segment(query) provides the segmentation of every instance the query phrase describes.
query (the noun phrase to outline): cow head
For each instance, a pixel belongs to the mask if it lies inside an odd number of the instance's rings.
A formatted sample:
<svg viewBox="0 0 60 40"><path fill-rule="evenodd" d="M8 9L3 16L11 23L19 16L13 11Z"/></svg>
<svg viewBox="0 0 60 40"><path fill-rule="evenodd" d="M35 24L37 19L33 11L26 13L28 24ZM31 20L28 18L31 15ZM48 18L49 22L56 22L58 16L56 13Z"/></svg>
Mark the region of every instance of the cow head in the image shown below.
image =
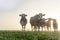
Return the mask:
<svg viewBox="0 0 60 40"><path fill-rule="evenodd" d="M45 16L45 14L39 13L38 15L40 20L41 18L42 20L43 16Z"/></svg>
<svg viewBox="0 0 60 40"><path fill-rule="evenodd" d="M26 15L27 17L27 15L23 13L23 14L18 15L22 17L24 18Z"/></svg>

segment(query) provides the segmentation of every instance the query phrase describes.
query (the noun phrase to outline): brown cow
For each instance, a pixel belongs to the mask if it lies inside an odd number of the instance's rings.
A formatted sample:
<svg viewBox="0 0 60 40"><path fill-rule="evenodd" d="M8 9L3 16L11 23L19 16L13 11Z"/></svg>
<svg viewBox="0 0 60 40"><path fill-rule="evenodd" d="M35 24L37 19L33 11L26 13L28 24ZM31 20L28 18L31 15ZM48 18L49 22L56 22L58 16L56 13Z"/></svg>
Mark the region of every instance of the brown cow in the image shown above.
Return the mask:
<svg viewBox="0 0 60 40"><path fill-rule="evenodd" d="M49 32L49 28L51 32L51 22L52 18L48 18L47 25L47 29Z"/></svg>
<svg viewBox="0 0 60 40"><path fill-rule="evenodd" d="M53 27L54 31L57 31L58 29L58 24L56 19L53 19Z"/></svg>

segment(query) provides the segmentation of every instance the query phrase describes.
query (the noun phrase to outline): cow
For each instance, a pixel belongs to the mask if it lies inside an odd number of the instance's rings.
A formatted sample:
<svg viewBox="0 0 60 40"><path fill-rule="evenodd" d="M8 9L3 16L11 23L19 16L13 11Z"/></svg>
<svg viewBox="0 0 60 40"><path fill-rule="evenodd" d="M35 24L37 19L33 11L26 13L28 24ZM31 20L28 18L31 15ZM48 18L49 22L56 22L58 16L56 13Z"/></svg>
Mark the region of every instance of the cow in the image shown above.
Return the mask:
<svg viewBox="0 0 60 40"><path fill-rule="evenodd" d="M38 30L39 30L41 26L42 30L42 32L44 27L46 31L46 27L44 26L47 26L47 22L45 21L48 19L42 18L39 23Z"/></svg>
<svg viewBox="0 0 60 40"><path fill-rule="evenodd" d="M25 31L25 26L26 28L27 21L26 17L27 15L23 13L23 14L18 15L21 16L20 25L21 23L22 29L23 30Z"/></svg>
<svg viewBox="0 0 60 40"><path fill-rule="evenodd" d="M34 27L34 31L36 31L38 26L39 26L39 21L43 18L41 17L45 16L45 14L40 13L30 18L30 22L32 30L32 32Z"/></svg>
<svg viewBox="0 0 60 40"><path fill-rule="evenodd" d="M56 19L53 19L53 27L54 31L58 31L58 24Z"/></svg>
<svg viewBox="0 0 60 40"><path fill-rule="evenodd" d="M47 29L49 32L49 28L51 32L51 22L52 18L48 18L47 23Z"/></svg>

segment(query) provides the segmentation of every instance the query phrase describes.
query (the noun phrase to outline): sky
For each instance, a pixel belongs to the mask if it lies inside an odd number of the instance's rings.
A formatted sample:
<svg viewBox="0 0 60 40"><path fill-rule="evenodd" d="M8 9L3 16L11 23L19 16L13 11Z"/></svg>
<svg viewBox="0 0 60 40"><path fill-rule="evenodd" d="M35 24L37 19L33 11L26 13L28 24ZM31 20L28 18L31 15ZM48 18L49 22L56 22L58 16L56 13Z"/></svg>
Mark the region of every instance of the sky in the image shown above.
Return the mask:
<svg viewBox="0 0 60 40"><path fill-rule="evenodd" d="M60 24L60 0L0 0L0 30L21 30L21 26L19 22L21 18L19 15L20 14L24 13L28 15L26 18L27 18L28 22L26 26L27 31L28 30L32 28L29 27L31 27L29 21L30 17L31 17L39 13L47 14L45 16L45 18L49 18L49 17L57 19L58 25L58 30L60 30L60 26L59 28Z"/></svg>

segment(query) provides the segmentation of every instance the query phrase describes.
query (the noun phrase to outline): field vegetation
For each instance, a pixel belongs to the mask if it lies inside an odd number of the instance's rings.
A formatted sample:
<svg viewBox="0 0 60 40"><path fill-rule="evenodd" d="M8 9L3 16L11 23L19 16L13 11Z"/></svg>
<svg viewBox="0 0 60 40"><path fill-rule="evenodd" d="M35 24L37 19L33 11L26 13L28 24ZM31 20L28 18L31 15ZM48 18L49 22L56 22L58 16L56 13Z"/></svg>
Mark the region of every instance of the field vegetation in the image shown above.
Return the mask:
<svg viewBox="0 0 60 40"><path fill-rule="evenodd" d="M60 40L60 33L58 32L41 32L43 31L39 32L34 31L36 32L28 31L0 31L0 40Z"/></svg>

